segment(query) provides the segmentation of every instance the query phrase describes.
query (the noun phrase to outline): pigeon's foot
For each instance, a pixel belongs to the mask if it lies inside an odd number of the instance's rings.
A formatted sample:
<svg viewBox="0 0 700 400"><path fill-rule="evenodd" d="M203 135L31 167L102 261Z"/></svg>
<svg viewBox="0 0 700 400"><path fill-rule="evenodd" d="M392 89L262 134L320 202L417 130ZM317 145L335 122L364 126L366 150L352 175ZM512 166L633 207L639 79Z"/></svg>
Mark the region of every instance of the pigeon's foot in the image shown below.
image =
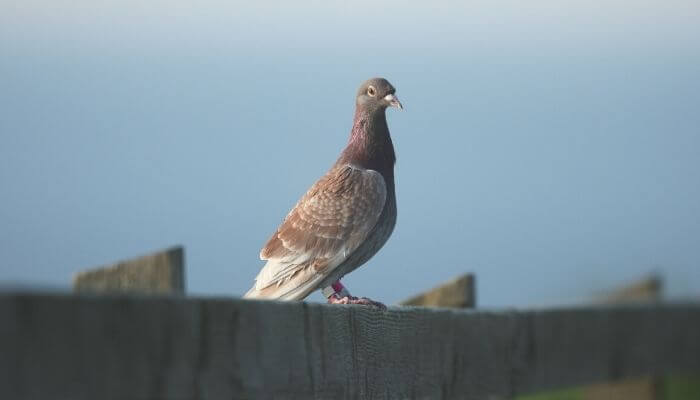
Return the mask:
<svg viewBox="0 0 700 400"><path fill-rule="evenodd" d="M337 281L330 286L323 289L324 296L327 297L329 304L355 304L369 306L378 308L382 310L388 308L383 304L364 297L358 297L352 296L348 290L344 287L340 281Z"/></svg>
<svg viewBox="0 0 700 400"><path fill-rule="evenodd" d="M365 297L346 296L342 297L336 295L328 298L328 304L354 304L370 306L378 308L384 310L387 308L383 303L377 302Z"/></svg>

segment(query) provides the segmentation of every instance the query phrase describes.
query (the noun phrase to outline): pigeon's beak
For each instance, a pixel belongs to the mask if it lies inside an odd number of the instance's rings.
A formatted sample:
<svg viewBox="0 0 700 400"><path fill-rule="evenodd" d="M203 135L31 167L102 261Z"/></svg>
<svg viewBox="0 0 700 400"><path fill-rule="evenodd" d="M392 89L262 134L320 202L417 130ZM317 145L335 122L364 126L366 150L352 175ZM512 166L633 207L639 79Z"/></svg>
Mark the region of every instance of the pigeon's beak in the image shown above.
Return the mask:
<svg viewBox="0 0 700 400"><path fill-rule="evenodd" d="M384 100L388 102L390 106L395 107L403 111L403 107L401 103L397 97L393 94L389 94L384 97Z"/></svg>

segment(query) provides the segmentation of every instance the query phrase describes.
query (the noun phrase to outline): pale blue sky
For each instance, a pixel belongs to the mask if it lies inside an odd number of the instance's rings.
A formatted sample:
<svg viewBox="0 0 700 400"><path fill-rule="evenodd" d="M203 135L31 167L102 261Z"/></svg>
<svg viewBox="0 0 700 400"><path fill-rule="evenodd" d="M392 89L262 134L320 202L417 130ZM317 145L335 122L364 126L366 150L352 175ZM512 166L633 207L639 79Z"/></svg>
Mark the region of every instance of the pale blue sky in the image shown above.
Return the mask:
<svg viewBox="0 0 700 400"><path fill-rule="evenodd" d="M360 3L309 2L249 4L214 1L193 3L182 1L4 1L0 7L0 255L0 282L67 287L75 271L180 243L186 246L190 293L238 295L247 290L261 265L258 250L300 195L330 166L348 138L356 87L369 76L384 76L392 82L407 110L388 114L398 157L397 176L399 220L395 233L379 255L344 280L352 292L392 303L468 270L477 274L479 302L488 306L518 306L572 301L657 270L666 276L671 296L688 296L700 293L700 5L691 1L530 2L526 7L517 1L437 2L429 7L410 2Z"/></svg>

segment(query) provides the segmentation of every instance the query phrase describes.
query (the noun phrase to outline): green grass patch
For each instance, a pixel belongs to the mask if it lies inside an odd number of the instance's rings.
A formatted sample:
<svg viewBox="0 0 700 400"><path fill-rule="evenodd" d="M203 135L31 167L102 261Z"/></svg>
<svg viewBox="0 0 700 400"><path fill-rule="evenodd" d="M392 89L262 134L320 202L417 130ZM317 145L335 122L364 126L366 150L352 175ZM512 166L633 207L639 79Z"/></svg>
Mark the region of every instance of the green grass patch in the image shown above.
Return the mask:
<svg viewBox="0 0 700 400"><path fill-rule="evenodd" d="M665 378L663 381L663 400L700 400L700 375L674 375ZM516 397L515 400L584 400L584 387L571 388ZM618 399L621 400L635 400L633 399Z"/></svg>
<svg viewBox="0 0 700 400"><path fill-rule="evenodd" d="M700 375L675 375L667 377L664 381L664 400L700 400Z"/></svg>

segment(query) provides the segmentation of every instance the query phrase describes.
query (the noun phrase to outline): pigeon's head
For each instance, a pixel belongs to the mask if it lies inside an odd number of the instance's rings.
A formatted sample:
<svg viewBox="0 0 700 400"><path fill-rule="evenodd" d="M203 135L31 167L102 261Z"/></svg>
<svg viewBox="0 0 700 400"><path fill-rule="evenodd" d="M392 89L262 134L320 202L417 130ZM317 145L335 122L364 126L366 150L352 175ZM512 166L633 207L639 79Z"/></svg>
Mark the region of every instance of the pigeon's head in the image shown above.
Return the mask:
<svg viewBox="0 0 700 400"><path fill-rule="evenodd" d="M361 107L369 111L383 111L389 106L403 109L403 106L395 95L395 89L385 78L372 78L361 85L358 91L356 102L358 107Z"/></svg>

